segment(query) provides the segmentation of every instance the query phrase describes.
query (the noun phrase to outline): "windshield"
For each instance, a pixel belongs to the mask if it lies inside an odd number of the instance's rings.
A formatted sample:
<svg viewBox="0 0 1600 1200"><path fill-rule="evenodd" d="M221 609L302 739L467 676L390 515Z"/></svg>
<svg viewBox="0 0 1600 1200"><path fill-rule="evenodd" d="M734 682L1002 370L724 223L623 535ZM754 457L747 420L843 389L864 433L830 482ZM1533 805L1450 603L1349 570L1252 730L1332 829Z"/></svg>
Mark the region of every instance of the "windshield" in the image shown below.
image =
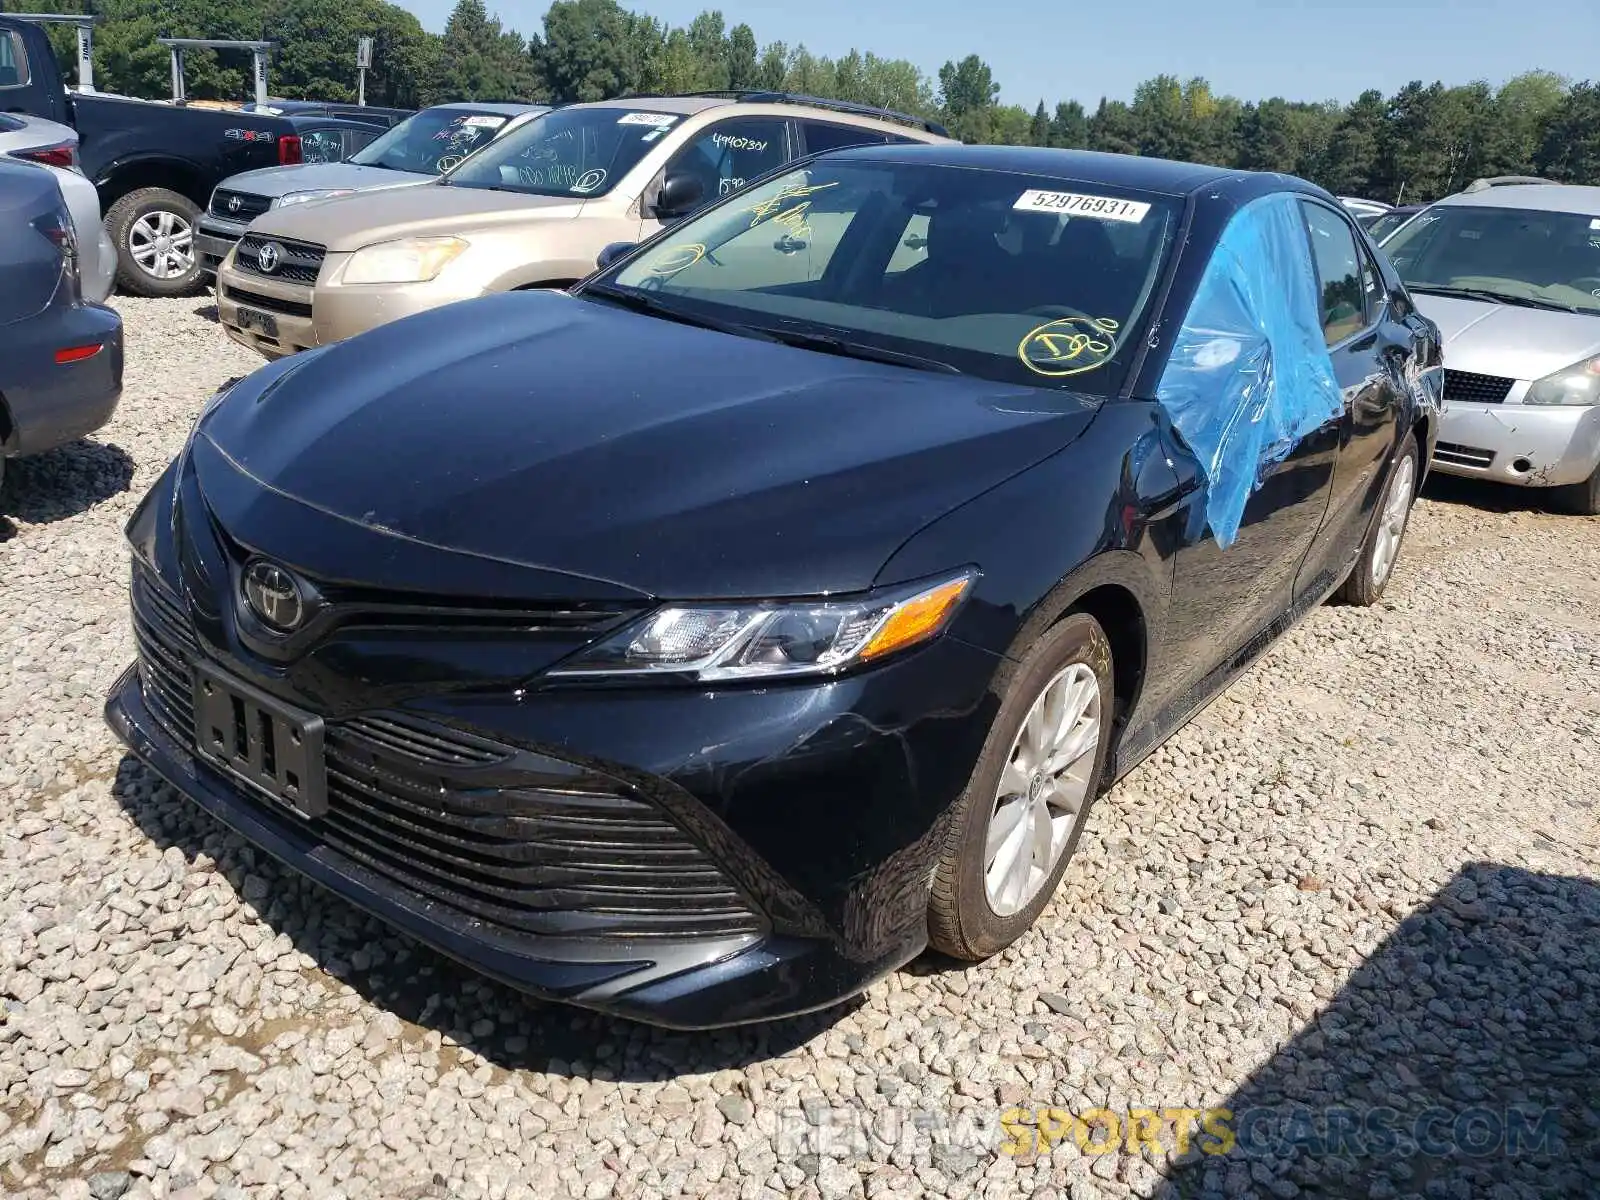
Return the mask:
<svg viewBox="0 0 1600 1200"><path fill-rule="evenodd" d="M642 298L665 316L674 310L835 353L885 358L1004 381L1107 395L1120 389L1137 345L1138 329L1180 212L1173 199L1058 178L854 158L819 161L756 186L675 227L638 258L596 277L584 290L616 289L623 300Z"/></svg>
<svg viewBox="0 0 1600 1200"><path fill-rule="evenodd" d="M597 196L605 194L681 120L681 115L615 107L558 109L537 118L450 176L451 186L491 188L545 196Z"/></svg>
<svg viewBox="0 0 1600 1200"><path fill-rule="evenodd" d="M1504 298L1508 303L1529 302L1600 315L1600 215L1462 205L1439 205L1419 215L1386 243L1384 250L1408 288L1421 293L1462 291L1478 294L1484 299Z"/></svg>
<svg viewBox="0 0 1600 1200"><path fill-rule="evenodd" d="M1381 215L1366 226L1369 234L1374 241L1380 243L1415 214L1411 212L1392 212Z"/></svg>
<svg viewBox="0 0 1600 1200"><path fill-rule="evenodd" d="M416 173L440 175L491 141L510 118L505 113L481 112L456 108L436 108L422 111L395 125L350 158L350 163Z"/></svg>

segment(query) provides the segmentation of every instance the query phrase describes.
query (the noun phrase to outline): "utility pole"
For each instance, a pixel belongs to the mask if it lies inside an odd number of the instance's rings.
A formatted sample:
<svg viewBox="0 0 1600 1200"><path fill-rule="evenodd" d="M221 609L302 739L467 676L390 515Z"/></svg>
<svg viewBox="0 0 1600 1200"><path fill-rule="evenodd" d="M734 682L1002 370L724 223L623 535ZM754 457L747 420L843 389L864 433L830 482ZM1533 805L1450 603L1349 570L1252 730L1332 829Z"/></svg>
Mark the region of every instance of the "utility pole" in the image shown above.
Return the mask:
<svg viewBox="0 0 1600 1200"><path fill-rule="evenodd" d="M358 76L358 105L365 106L365 82L366 72L371 66L374 39L368 35L358 38L357 64Z"/></svg>

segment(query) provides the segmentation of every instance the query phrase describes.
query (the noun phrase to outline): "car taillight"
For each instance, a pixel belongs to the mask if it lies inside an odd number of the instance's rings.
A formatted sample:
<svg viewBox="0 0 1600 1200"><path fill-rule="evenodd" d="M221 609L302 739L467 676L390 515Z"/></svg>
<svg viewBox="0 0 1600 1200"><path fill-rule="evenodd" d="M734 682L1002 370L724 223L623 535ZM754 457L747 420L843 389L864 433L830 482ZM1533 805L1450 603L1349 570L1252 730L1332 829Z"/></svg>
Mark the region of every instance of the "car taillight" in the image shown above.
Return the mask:
<svg viewBox="0 0 1600 1200"><path fill-rule="evenodd" d="M34 228L55 246L63 259L63 272L75 290L79 285L79 248L75 229L70 213L64 207L49 215L38 218L33 223Z"/></svg>
<svg viewBox="0 0 1600 1200"><path fill-rule="evenodd" d="M302 139L297 135L285 135L278 138L278 157L281 165L291 165L300 164L303 160Z"/></svg>
<svg viewBox="0 0 1600 1200"><path fill-rule="evenodd" d="M79 166L76 143L68 142L52 146L12 152L14 157L63 169L74 170Z"/></svg>

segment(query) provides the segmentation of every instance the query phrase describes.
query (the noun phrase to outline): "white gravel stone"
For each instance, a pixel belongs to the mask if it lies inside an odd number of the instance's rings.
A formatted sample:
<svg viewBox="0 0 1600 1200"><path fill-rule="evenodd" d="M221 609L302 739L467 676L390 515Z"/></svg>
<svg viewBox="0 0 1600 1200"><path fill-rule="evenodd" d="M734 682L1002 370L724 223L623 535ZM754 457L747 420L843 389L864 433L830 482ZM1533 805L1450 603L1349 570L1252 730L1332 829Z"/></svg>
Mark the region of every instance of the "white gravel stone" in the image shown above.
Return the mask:
<svg viewBox="0 0 1600 1200"><path fill-rule="evenodd" d="M453 1200L546 1197L1148 1196L1166 1190L1204 1196L1330 1194L1527 1197L1588 1192L1597 1173L1593 1080L1600 1077L1600 522L1544 514L1537 496L1435 483L1417 510L1389 598L1375 610L1321 609L1099 804L1057 897L1036 928L990 962L963 972L920 963L875 985L857 1005L777 1025L698 1036L652 1031L528 1000L459 969L301 880L200 814L120 750L99 718L104 693L133 655L122 526L216 386L259 365L204 317L208 301L120 300L129 339L126 395L112 425L85 442L11 465L0 506L0 1179L8 1198ZM1172 1144L1090 1156L1068 1131L1040 1153L1003 1154L1002 1111L1280 1106L1555 1108L1572 1137L1562 1154L1451 1159L1427 1182L1411 1160L1179 1158Z"/></svg>

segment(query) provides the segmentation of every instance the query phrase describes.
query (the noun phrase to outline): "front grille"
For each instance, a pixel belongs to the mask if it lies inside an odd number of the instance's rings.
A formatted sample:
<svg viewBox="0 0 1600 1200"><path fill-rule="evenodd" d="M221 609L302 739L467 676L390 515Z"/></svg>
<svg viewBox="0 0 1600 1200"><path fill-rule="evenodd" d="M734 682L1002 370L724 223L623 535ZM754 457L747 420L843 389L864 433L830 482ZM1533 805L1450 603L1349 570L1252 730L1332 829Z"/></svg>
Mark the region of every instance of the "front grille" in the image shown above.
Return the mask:
<svg viewBox="0 0 1600 1200"><path fill-rule="evenodd" d="M282 314L306 318L311 318L314 306L305 302L285 300L237 287L226 286L221 289L223 297L237 303Z"/></svg>
<svg viewBox="0 0 1600 1200"><path fill-rule="evenodd" d="M1444 396L1447 402L1463 402L1497 404L1505 401L1515 383L1513 379L1456 370L1446 368Z"/></svg>
<svg viewBox="0 0 1600 1200"><path fill-rule="evenodd" d="M315 283L326 254L324 246L267 237L255 234L248 234L239 240L234 259L235 264L240 270L266 278L305 283ZM262 248L269 244L279 247L278 260L271 271L262 269L259 256Z"/></svg>
<svg viewBox="0 0 1600 1200"><path fill-rule="evenodd" d="M324 848L420 897L513 934L562 937L711 939L759 933L761 921L712 859L657 806L617 780L573 766L557 779L538 767L519 766L519 750L407 714L387 712L327 724L325 745L329 807L326 816L295 828L319 838ZM141 564L135 568L132 595L145 705L170 736L192 751L194 742L191 662L200 649L178 600ZM240 790L239 803L259 803Z"/></svg>
<svg viewBox="0 0 1600 1200"><path fill-rule="evenodd" d="M247 222L267 212L271 206L271 198L255 194L218 188L213 194L210 209L213 214L224 219Z"/></svg>
<svg viewBox="0 0 1600 1200"><path fill-rule="evenodd" d="M1493 451L1442 441L1436 443L1434 457L1436 462L1459 466L1486 469L1492 465L1494 456Z"/></svg>

